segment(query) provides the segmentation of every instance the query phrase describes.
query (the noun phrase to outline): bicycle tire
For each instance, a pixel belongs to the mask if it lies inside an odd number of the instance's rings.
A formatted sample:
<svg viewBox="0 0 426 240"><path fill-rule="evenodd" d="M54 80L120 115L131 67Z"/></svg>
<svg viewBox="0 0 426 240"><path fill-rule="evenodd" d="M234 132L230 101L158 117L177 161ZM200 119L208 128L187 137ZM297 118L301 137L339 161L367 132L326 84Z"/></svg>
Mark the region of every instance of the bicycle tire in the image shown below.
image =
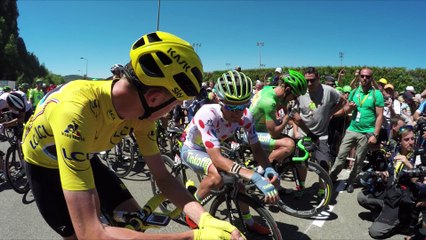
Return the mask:
<svg viewBox="0 0 426 240"><path fill-rule="evenodd" d="M233 204L231 202L230 207L232 208L230 212L226 202L226 195L220 195L215 198L211 204L209 212L212 216L222 220L228 221L239 229L241 233L243 233L247 239L260 239L264 240L271 239L278 240L282 239L281 233L279 229L277 224L267 209L259 202L247 195L239 193L237 196L236 200L232 200ZM239 217L235 208L236 206L234 202L238 200L241 203L246 204L249 208L251 214L252 214L254 221L258 222L263 225L268 227L271 233L267 236L249 232L245 226L244 227L243 219L239 219ZM228 215L231 212L234 219L230 219Z"/></svg>
<svg viewBox="0 0 426 240"><path fill-rule="evenodd" d="M14 191L20 194L23 194L29 191L30 187L28 179L25 170L23 157L22 152L18 147L20 146L12 146L8 148L4 165L6 182L7 181Z"/></svg>
<svg viewBox="0 0 426 240"><path fill-rule="evenodd" d="M135 157L137 158L135 150L131 141L125 138L121 139L121 150L117 144L114 148L109 151L105 154L105 158L107 165L118 177L123 178L129 174L133 168L135 163Z"/></svg>
<svg viewBox="0 0 426 240"><path fill-rule="evenodd" d="M171 158L166 154L161 154L161 157L163 161L164 162L168 172L169 172L177 179L182 183L182 179L181 172L178 167L178 163L177 163ZM177 208L176 207L176 206L168 200L165 200L161 205L160 203L159 209L163 212L169 212ZM150 179L151 183L151 187L152 189L153 195L156 195L161 193L161 191L157 185L155 180L153 176L151 175Z"/></svg>
<svg viewBox="0 0 426 240"><path fill-rule="evenodd" d="M305 188L302 190L295 190L280 196L284 204L279 208L286 213L293 216L303 218L309 218L319 214L328 207L332 194L333 184L327 172L318 164L314 162L308 161L307 163L307 176L305 182ZM296 166L293 162L285 162L278 170L280 177L280 183L283 188L288 189L293 189L295 186L295 180L292 171L295 170ZM324 190L324 195L322 196L318 194L320 187L321 184Z"/></svg>

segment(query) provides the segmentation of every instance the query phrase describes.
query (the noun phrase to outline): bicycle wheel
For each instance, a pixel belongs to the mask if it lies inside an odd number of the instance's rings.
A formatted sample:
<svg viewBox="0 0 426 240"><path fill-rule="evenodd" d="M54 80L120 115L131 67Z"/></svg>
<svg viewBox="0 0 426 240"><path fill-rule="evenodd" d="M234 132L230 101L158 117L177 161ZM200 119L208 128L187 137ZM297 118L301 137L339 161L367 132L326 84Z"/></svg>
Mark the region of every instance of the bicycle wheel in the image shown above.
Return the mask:
<svg viewBox="0 0 426 240"><path fill-rule="evenodd" d="M286 193L281 195L281 198L284 204L280 207L284 212L290 215L303 218L308 218L318 214L327 208L328 205L331 198L333 186L330 178L328 174L319 164L309 161L305 164L295 164L292 162L285 162L277 171L280 175L280 185L284 188ZM295 182L294 171L296 171L299 166L306 166L307 172L303 188L299 189L295 189L296 185Z"/></svg>
<svg viewBox="0 0 426 240"><path fill-rule="evenodd" d="M117 176L123 178L127 176L130 173L134 166L135 158L137 158L137 154L134 147L132 142L128 138L123 138L121 142L112 149L105 154L105 159L109 168L116 173Z"/></svg>
<svg viewBox="0 0 426 240"><path fill-rule="evenodd" d="M26 193L30 188L28 180L26 174L24 166L24 162L22 152L18 146L11 146L7 151L5 163L5 176L7 181L16 192L22 194Z"/></svg>
<svg viewBox="0 0 426 240"><path fill-rule="evenodd" d="M163 161L168 172L169 172L177 179L181 182L182 182L181 172L179 169L179 164L181 164L174 161L174 160L167 155L165 154L161 154L161 157ZM161 193L161 191L157 185L155 180L153 176L151 174L151 186L153 194L156 195L160 193Z"/></svg>
<svg viewBox="0 0 426 240"><path fill-rule="evenodd" d="M249 196L238 193L237 198L240 204L244 204L248 206L250 213L253 217L254 221L264 226L268 227L270 231L270 235L261 235L248 231L246 227L242 218L238 212L236 204L236 200L231 200L228 207L225 195L221 195L215 198L212 203L209 211L212 216L222 220L228 221L235 226L244 234L247 239L263 239L261 240L270 239L282 239L281 233L275 221L270 214L267 209L264 208L263 205Z"/></svg>
<svg viewBox="0 0 426 240"><path fill-rule="evenodd" d="M169 172L177 179L182 183L182 179L181 172L179 168L180 167L180 163L175 162L174 160L167 155L162 153L161 157L163 161L165 164L167 171ZM168 200L165 200L159 207L161 211L165 212L169 212L174 210L175 208L176 210L176 206ZM153 176L151 174L151 186L153 194L154 195L160 194L161 192Z"/></svg>

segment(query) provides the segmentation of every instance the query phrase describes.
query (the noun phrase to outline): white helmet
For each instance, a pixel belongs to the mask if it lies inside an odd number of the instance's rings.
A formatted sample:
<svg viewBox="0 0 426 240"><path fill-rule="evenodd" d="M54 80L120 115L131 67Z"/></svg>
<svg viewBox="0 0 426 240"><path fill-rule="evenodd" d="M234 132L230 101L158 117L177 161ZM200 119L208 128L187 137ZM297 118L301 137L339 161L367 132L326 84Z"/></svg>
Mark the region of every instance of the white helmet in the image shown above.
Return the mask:
<svg viewBox="0 0 426 240"><path fill-rule="evenodd" d="M20 94L15 92L10 92L12 93L9 93L6 99L8 104L8 105L12 107L20 112L24 112L25 110L26 105L24 100Z"/></svg>

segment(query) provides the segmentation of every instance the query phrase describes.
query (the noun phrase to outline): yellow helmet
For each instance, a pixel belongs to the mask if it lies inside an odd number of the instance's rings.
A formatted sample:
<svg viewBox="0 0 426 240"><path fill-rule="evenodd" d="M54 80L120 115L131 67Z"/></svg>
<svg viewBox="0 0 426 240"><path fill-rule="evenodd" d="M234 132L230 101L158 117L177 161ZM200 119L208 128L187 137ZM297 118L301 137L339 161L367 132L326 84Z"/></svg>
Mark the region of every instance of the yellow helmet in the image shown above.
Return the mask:
<svg viewBox="0 0 426 240"><path fill-rule="evenodd" d="M169 90L174 97L179 100L191 99L199 94L201 87L203 70L201 61L191 45L182 39L172 34L158 31L143 36L134 43L131 48L130 53L131 64L135 74L140 81L145 85L150 86L159 86L164 87Z"/></svg>

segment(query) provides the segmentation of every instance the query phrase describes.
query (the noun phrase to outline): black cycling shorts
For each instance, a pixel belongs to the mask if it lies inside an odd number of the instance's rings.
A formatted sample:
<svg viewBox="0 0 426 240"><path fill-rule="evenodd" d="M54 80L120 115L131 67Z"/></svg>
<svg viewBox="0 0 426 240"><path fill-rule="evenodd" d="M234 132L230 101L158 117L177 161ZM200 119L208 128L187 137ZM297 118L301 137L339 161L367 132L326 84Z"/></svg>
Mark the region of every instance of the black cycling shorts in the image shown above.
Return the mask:
<svg viewBox="0 0 426 240"><path fill-rule="evenodd" d="M74 231L69 214L60 181L59 170L46 168L27 163L26 169L31 188L38 208L43 217L50 227L63 237L69 237L73 235ZM130 193L120 179L108 167L101 163L100 158L96 155L91 160L91 164L97 192L99 196L101 207L104 211L111 213L118 205L132 197Z"/></svg>

